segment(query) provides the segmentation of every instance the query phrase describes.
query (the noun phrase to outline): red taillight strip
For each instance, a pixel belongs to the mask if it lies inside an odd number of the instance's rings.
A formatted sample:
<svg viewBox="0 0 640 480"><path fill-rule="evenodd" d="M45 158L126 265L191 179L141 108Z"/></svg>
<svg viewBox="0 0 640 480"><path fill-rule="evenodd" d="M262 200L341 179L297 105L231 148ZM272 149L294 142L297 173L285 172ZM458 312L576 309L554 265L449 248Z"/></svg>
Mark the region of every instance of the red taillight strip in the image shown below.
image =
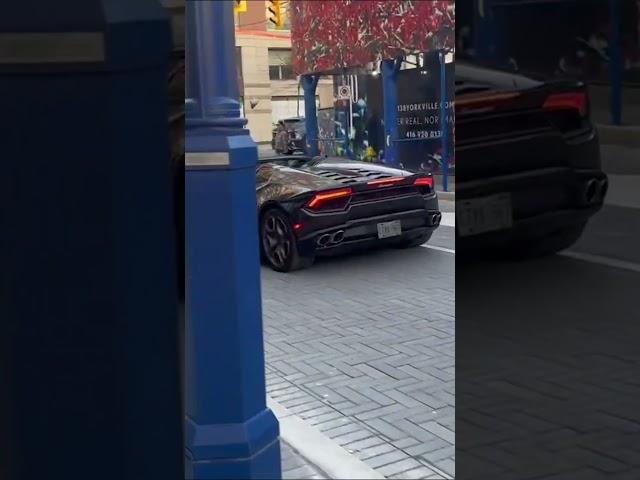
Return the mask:
<svg viewBox="0 0 640 480"><path fill-rule="evenodd" d="M402 177L387 177L389 178L384 178L373 180L367 182L367 185L371 186L375 186L382 187L394 185L402 181L406 178Z"/></svg>
<svg viewBox="0 0 640 480"><path fill-rule="evenodd" d="M587 115L587 98L585 93L579 92L572 92L570 93L559 93L550 95L543 104L543 109L549 111L572 109L578 110L581 116Z"/></svg>
<svg viewBox="0 0 640 480"><path fill-rule="evenodd" d="M414 182L414 186L426 186L433 187L433 181L432 177L418 177Z"/></svg>
<svg viewBox="0 0 640 480"><path fill-rule="evenodd" d="M495 106L498 102L509 100L519 96L521 93L514 93L510 92L506 93L487 95L485 94L465 95L466 98L457 99L455 104L456 108L461 107L470 107L474 108Z"/></svg>
<svg viewBox="0 0 640 480"><path fill-rule="evenodd" d="M322 192L314 195L307 205L310 208L314 208L326 201L347 197L351 196L352 192L352 188L344 188L342 189Z"/></svg>

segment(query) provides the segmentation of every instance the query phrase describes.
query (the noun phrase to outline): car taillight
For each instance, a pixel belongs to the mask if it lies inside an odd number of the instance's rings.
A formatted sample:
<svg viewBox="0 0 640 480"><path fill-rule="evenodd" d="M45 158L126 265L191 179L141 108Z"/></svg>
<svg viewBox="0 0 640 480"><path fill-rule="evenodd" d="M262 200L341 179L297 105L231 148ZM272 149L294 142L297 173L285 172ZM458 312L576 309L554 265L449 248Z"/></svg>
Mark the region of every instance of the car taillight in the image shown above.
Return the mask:
<svg viewBox="0 0 640 480"><path fill-rule="evenodd" d="M518 97L522 94L518 92L506 92L508 93L488 94L474 94L464 95L463 97L456 101L456 111L463 113L470 110L475 110L479 109L484 110L491 110L508 101Z"/></svg>
<svg viewBox="0 0 640 480"><path fill-rule="evenodd" d="M433 185L433 181L432 177L420 177L415 180L414 183L415 186L427 186L432 187Z"/></svg>
<svg viewBox="0 0 640 480"><path fill-rule="evenodd" d="M421 194L425 195L431 193L433 189L433 177L420 177L414 180L413 185L418 189Z"/></svg>
<svg viewBox="0 0 640 480"><path fill-rule="evenodd" d="M582 116L586 116L588 107L586 93L582 92L572 92L570 93L559 93L550 95L543 104L543 109L547 111L570 110L575 110Z"/></svg>
<svg viewBox="0 0 640 480"><path fill-rule="evenodd" d="M370 186L381 187L392 186L404 181L404 177L387 177L389 178L383 178L370 181L366 184Z"/></svg>
<svg viewBox="0 0 640 480"><path fill-rule="evenodd" d="M341 188L343 189L330 190L317 193L307 202L306 207L313 210L330 209L341 209L345 208L351 198L352 192L352 188Z"/></svg>

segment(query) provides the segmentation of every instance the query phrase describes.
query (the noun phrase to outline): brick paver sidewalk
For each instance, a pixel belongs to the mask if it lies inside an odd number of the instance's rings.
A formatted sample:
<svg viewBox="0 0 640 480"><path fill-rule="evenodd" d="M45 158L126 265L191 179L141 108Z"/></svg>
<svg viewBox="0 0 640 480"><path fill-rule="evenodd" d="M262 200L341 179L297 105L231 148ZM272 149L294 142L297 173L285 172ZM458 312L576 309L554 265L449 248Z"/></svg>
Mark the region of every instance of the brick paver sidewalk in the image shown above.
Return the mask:
<svg viewBox="0 0 640 480"><path fill-rule="evenodd" d="M445 478L454 476L454 331L454 255L423 248L404 251L389 250L319 262L310 269L290 274L278 274L263 267L263 305L268 391L273 398L388 478Z"/></svg>

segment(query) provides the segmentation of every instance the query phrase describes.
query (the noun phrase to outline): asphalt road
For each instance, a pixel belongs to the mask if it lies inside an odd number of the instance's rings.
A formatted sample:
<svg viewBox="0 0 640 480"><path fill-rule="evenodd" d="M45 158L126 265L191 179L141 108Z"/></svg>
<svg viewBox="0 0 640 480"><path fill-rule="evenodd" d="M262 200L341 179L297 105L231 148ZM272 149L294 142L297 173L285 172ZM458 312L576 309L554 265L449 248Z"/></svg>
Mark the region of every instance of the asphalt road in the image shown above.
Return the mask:
<svg viewBox="0 0 640 480"><path fill-rule="evenodd" d="M436 246L451 250L455 250L455 203L452 201L444 200L440 200L439 205L440 209L443 214L443 218L441 226L435 231L431 239L426 245L426 247Z"/></svg>
<svg viewBox="0 0 640 480"><path fill-rule="evenodd" d="M580 241L569 250L557 256L525 262L484 262L480 260L456 267L456 373L457 443L458 479L593 479L597 478L640 479L640 412L637 401L640 391L640 350L638 346L640 319L637 300L640 290L640 166L620 165L619 148L605 148L603 152L605 168L611 176L611 187L606 206L592 219ZM640 151L623 153L640 163Z"/></svg>

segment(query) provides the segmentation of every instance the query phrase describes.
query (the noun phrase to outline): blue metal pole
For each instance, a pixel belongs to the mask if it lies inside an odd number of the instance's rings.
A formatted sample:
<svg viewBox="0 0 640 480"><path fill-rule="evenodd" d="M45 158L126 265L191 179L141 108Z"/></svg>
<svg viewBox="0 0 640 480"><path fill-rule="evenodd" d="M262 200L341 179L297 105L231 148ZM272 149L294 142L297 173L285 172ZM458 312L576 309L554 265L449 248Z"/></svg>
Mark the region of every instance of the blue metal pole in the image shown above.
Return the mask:
<svg viewBox="0 0 640 480"><path fill-rule="evenodd" d="M178 320L173 213L169 161L167 94L170 26L165 10L155 1L105 0L66 0L62 5L26 1L0 7L0 143L0 232L0 435L0 478L10 480L37 480L48 478L107 480L178 478L183 474L182 417L180 401Z"/></svg>
<svg viewBox="0 0 640 480"><path fill-rule="evenodd" d="M610 0L609 4L610 8L610 69L611 92L610 105L611 119L613 125L621 125L622 107L622 77L623 69L621 27L621 5L620 0Z"/></svg>
<svg viewBox="0 0 640 480"><path fill-rule="evenodd" d="M447 115L448 117L447 101L448 103L447 86L446 57L444 50L439 53L440 65L440 113L441 135L442 157L442 173L443 191L448 192L448 120Z"/></svg>
<svg viewBox="0 0 640 480"><path fill-rule="evenodd" d="M316 103L316 90L319 79L319 75L302 75L301 80L304 93L305 110L306 147L309 154L314 157L319 154L318 141L318 125Z"/></svg>
<svg viewBox="0 0 640 480"><path fill-rule="evenodd" d="M494 27L492 5L491 0L474 0L474 24L473 28L474 34L473 48L478 59L486 61L491 59L495 52L495 47L494 42L496 34Z"/></svg>
<svg viewBox="0 0 640 480"><path fill-rule="evenodd" d="M398 105L397 84L397 77L402 61L401 59L384 59L381 66L383 86L384 129L385 138L384 147L384 162L389 165L396 166L398 165L396 140L398 139L397 109Z"/></svg>
<svg viewBox="0 0 640 480"><path fill-rule="evenodd" d="M281 474L278 421L266 405L265 371L263 342L258 239L255 192L255 170L257 162L257 148L244 126L247 120L240 118L235 61L233 2L207 1L186 1L187 108L185 135L185 165L186 361L185 476L190 479L280 479Z"/></svg>

